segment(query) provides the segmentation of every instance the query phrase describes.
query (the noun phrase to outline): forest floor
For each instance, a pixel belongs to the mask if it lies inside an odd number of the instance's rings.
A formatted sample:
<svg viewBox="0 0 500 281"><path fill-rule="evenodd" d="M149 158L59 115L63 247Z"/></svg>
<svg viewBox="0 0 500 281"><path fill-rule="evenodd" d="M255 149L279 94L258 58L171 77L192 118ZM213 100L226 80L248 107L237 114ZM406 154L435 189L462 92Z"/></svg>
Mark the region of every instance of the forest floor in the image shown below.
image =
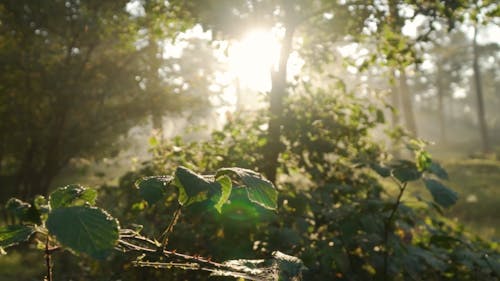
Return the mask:
<svg viewBox="0 0 500 281"><path fill-rule="evenodd" d="M457 203L448 209L443 209L443 215L447 218L463 226L467 232L477 235L484 239L498 241L500 242L500 217L499 213L500 205L500 161L496 160L482 159L467 159L462 157L452 158L447 158L445 161L436 157L437 162L443 166L449 175L449 180L444 180L443 184L458 193L458 199ZM410 206L424 206L415 199L419 197L428 199L432 198L421 180L415 182L411 182L403 196L403 201ZM392 181L388 180L383 180L382 182L388 192L389 196L395 198L398 192L396 187Z"/></svg>
<svg viewBox="0 0 500 281"><path fill-rule="evenodd" d="M459 193L459 199L456 205L451 208L448 212L449 218L455 218L466 226L466 228L484 238L500 241L500 161L496 160L478 159L463 159L459 160L449 160L442 163L449 174L449 187L453 189Z"/></svg>

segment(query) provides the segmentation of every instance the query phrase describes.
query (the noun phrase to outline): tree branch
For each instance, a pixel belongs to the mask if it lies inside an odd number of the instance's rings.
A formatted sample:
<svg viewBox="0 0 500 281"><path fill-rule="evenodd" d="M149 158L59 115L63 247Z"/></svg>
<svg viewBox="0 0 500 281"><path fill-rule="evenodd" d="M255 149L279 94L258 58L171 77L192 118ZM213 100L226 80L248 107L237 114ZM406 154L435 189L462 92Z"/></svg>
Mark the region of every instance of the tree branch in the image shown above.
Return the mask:
<svg viewBox="0 0 500 281"><path fill-rule="evenodd" d="M52 267L51 254L53 251L49 246L49 237L47 234L45 245L45 258L47 274L45 280L47 281L51 281L53 280L52 273Z"/></svg>
<svg viewBox="0 0 500 281"><path fill-rule="evenodd" d="M180 205L179 205L176 210L169 225L167 227L162 234L161 237L163 237L162 244L162 248L165 250L168 243L168 239L169 235L173 230L173 229L177 222L181 214L181 210L182 206Z"/></svg>
<svg viewBox="0 0 500 281"><path fill-rule="evenodd" d="M389 245L388 246L389 239L389 234L391 231L393 227L393 221L396 213L400 205L402 196L406 188L407 184L407 182L402 183L404 184L399 184L399 193L395 203L390 214L385 223L384 232L384 260L383 269L384 279L388 281L388 273Z"/></svg>

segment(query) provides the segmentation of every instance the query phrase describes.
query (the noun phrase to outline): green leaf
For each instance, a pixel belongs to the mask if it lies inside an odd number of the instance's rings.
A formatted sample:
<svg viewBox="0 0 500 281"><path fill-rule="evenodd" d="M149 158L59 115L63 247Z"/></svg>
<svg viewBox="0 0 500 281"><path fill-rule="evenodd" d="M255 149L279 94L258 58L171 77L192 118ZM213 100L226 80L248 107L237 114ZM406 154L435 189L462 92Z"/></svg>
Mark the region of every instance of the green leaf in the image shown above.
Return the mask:
<svg viewBox="0 0 500 281"><path fill-rule="evenodd" d="M500 276L500 260L497 258L491 258L490 256L486 255L485 254L484 258L488 263L491 268L492 271L498 276Z"/></svg>
<svg viewBox="0 0 500 281"><path fill-rule="evenodd" d="M148 142L149 142L150 147L154 147L158 146L159 142L157 138L154 136L152 136L150 137Z"/></svg>
<svg viewBox="0 0 500 281"><path fill-rule="evenodd" d="M213 183L211 183L201 176L188 169L181 166L176 169L174 183L179 189L179 196L178 200L180 205L187 206L196 202L200 202L206 200L208 197L208 193L211 189Z"/></svg>
<svg viewBox="0 0 500 281"><path fill-rule="evenodd" d="M217 181L219 190L216 191L216 195L213 196L212 199L215 203L214 207L220 214L222 210L222 206L226 203L230 196L232 188L232 183L230 178L226 176L222 176L222 177L217 178L216 183Z"/></svg>
<svg viewBox="0 0 500 281"><path fill-rule="evenodd" d="M99 259L105 258L113 249L119 238L119 228L118 221L101 209L96 207L78 206L70 206L72 207L59 208L51 212L47 220L46 225L50 233L56 236L57 240L63 245L77 252L88 254L90 256Z"/></svg>
<svg viewBox="0 0 500 281"><path fill-rule="evenodd" d="M94 205L96 200L97 194L96 190L86 188L80 185L74 184L59 188L50 194L49 200L50 206L53 210L59 208L63 207L76 206L80 206L86 204Z"/></svg>
<svg viewBox="0 0 500 281"><path fill-rule="evenodd" d="M7 201L7 202L5 206L6 210L10 213L17 217L18 219L23 220L26 215L31 207L31 204L28 203L16 198L12 198Z"/></svg>
<svg viewBox="0 0 500 281"><path fill-rule="evenodd" d="M463 242L459 239L455 237L447 235L435 234L436 235L432 235L429 241L429 243L444 248L452 249L454 245L458 243L462 243Z"/></svg>
<svg viewBox="0 0 500 281"><path fill-rule="evenodd" d="M417 257L423 262L424 262L438 272L443 272L446 268L447 266L446 262L441 259L440 255L431 251L429 251L424 248L417 247L413 246L407 246L406 248L408 252L408 255L416 256Z"/></svg>
<svg viewBox="0 0 500 281"><path fill-rule="evenodd" d="M27 241L35 231L33 227L28 226L24 225L10 225L1 227L0 228L0 252L5 253L4 248L10 247L18 244L21 242Z"/></svg>
<svg viewBox="0 0 500 281"><path fill-rule="evenodd" d="M431 157L429 153L423 150L419 150L421 151L416 152L416 164L419 172L425 171L429 169L432 163L432 161Z"/></svg>
<svg viewBox="0 0 500 281"><path fill-rule="evenodd" d="M385 123L385 117L383 111L379 109L377 109L376 112L376 122L379 123Z"/></svg>
<svg viewBox="0 0 500 281"><path fill-rule="evenodd" d="M307 269L302 261L298 258L294 256L287 255L278 251L274 251L272 254L274 258L274 261L277 266L279 270L279 276L278 280L301 280L302 272Z"/></svg>
<svg viewBox="0 0 500 281"><path fill-rule="evenodd" d="M395 178L396 178L401 182L407 182L416 180L420 178L421 176L421 172L419 172L417 166L412 162L404 160L399 160L397 164L391 165L393 167L392 174Z"/></svg>
<svg viewBox="0 0 500 281"><path fill-rule="evenodd" d="M178 181L184 188L187 195L191 197L196 195L202 192L208 191L208 188L210 184L203 176L199 175L187 168L181 166L176 169L175 176Z"/></svg>
<svg viewBox="0 0 500 281"><path fill-rule="evenodd" d="M425 179L424 181L426 187L430 192L435 202L442 206L442 207L447 208L455 204L458 198L458 194L454 191L445 186L437 180L431 179Z"/></svg>
<svg viewBox="0 0 500 281"><path fill-rule="evenodd" d="M390 176L391 172L392 171L388 168L381 165L377 163L372 163L370 166L376 173L383 177L387 177Z"/></svg>
<svg viewBox="0 0 500 281"><path fill-rule="evenodd" d="M415 139L411 139L406 145L407 149L411 150L416 152L424 149L425 145L425 142L421 140Z"/></svg>
<svg viewBox="0 0 500 281"><path fill-rule="evenodd" d="M449 178L448 174L445 169L442 168L439 163L433 162L432 162L429 168L429 171L434 174L441 179L448 180Z"/></svg>
<svg viewBox="0 0 500 281"><path fill-rule="evenodd" d="M277 201L278 193L276 189L272 183L266 179L262 178L261 175L251 170L240 168L222 168L217 171L216 176L217 178L222 175L234 175L240 178L243 183L246 187L247 195L250 201L263 207L267 209L273 210L277 210Z"/></svg>
<svg viewBox="0 0 500 281"><path fill-rule="evenodd" d="M143 178L135 182L135 186L139 189L139 195L147 201L149 205L151 205L157 202L162 199L165 195L166 189L172 181L172 177L168 176L155 176Z"/></svg>
<svg viewBox="0 0 500 281"><path fill-rule="evenodd" d="M38 209L35 204L30 204L26 202L20 200L16 198L12 198L7 201L6 206L7 211L11 213L21 221L26 222L31 222L37 224L41 224L40 213Z"/></svg>
<svg viewBox="0 0 500 281"><path fill-rule="evenodd" d="M50 208L48 200L43 196L42 195L38 195L34 198L33 203L33 205L40 214L40 215L44 220L47 218L49 211L50 213Z"/></svg>

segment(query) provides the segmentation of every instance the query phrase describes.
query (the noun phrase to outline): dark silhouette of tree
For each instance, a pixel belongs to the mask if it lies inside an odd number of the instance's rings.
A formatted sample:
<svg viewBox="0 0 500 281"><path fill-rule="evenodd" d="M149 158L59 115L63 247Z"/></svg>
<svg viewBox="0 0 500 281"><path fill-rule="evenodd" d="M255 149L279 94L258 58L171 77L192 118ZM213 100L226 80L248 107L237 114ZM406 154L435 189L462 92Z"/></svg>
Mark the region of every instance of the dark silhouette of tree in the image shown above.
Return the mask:
<svg viewBox="0 0 500 281"><path fill-rule="evenodd" d="M136 15L125 10L128 1L25 1L3 1L0 5L0 68L2 85L0 89L0 138L1 142L0 153L2 192L9 194L16 192L24 197L47 193L52 180L71 158L101 155L106 155L116 150L118 139L150 114L152 105L162 105L156 111L181 109L182 105L179 95L170 92L168 88L158 84L154 87L152 72L157 74L161 59L152 45L143 45L157 32L148 21L157 19L154 14ZM181 22L181 16L164 13L162 17ZM174 34L184 28L172 25L166 35ZM155 102L160 95L164 103ZM154 5L145 7L154 10Z"/></svg>

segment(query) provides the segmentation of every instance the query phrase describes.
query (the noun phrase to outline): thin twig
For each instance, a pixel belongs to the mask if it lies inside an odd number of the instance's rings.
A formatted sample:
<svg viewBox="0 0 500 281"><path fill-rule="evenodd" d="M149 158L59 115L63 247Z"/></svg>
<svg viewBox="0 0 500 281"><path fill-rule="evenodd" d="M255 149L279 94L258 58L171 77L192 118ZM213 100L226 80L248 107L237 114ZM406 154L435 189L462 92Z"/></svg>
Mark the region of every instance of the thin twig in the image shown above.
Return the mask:
<svg viewBox="0 0 500 281"><path fill-rule="evenodd" d="M392 229L393 225L393 221L396 213L400 205L402 196L406 188L407 184L407 182L403 182L405 183L399 185L399 194L390 214L385 223L384 240L384 259L383 270L385 279L387 280L388 276L388 272L389 246L388 244L389 240L389 234Z"/></svg>
<svg viewBox="0 0 500 281"><path fill-rule="evenodd" d="M47 281L51 281L53 280L52 275L52 267L51 254L53 250L49 246L49 238L48 234L46 239L45 246L45 259L46 263L47 273L45 280Z"/></svg>
<svg viewBox="0 0 500 281"><path fill-rule="evenodd" d="M164 249L165 250L168 243L168 239L169 235L173 230L173 229L177 222L181 214L181 210L182 206L180 205L179 205L174 214L170 223L162 234L161 237L163 237L162 242L162 249Z"/></svg>
<svg viewBox="0 0 500 281"><path fill-rule="evenodd" d="M406 181L405 183L404 182L400 187L400 191L397 198L395 205L394 205L391 213L387 221L387 222L391 223L398 208L400 204L402 196L404 192L407 185Z"/></svg>
<svg viewBox="0 0 500 281"><path fill-rule="evenodd" d="M132 265L142 267L165 268L169 269L173 267L182 268L186 270L200 270L210 272L215 276L227 276L243 278L246 280L257 281L263 281L270 280L270 274L264 272L260 273L255 273L253 274L249 272L239 271L235 268L228 266L224 266L224 268L214 268L201 265L195 262L192 263L164 262L138 261L134 261Z"/></svg>
<svg viewBox="0 0 500 281"><path fill-rule="evenodd" d="M190 270L201 270L211 272L215 275L222 276L229 276L245 278L247 280L262 281L269 280L269 272L262 268L263 272L247 272L244 268L242 269L229 264L215 262L208 258L197 255L192 255L179 253L174 250L165 250L157 242L132 231L126 230L122 230L120 236L119 244L117 249L127 252L130 251L144 254L144 257L166 259L166 261L159 262L139 259L132 263L136 266L144 267L163 268L178 267Z"/></svg>
<svg viewBox="0 0 500 281"><path fill-rule="evenodd" d="M191 262L195 262L204 265L208 265L212 267L219 268L224 267L224 265L213 261L209 258L207 258L197 255L191 255L187 254L179 253L174 250L165 250L153 241L138 234L133 237L128 235L126 236L122 236L119 241L119 245L118 249L124 251L124 252L131 251L137 252L149 255L158 255L161 257L166 257L175 258L184 261Z"/></svg>
<svg viewBox="0 0 500 281"><path fill-rule="evenodd" d="M145 267L163 268L180 267L186 269L194 270L198 270L201 269L200 265L197 263L189 263L169 262L161 262L141 261L133 261L135 262L131 262L136 266Z"/></svg>

